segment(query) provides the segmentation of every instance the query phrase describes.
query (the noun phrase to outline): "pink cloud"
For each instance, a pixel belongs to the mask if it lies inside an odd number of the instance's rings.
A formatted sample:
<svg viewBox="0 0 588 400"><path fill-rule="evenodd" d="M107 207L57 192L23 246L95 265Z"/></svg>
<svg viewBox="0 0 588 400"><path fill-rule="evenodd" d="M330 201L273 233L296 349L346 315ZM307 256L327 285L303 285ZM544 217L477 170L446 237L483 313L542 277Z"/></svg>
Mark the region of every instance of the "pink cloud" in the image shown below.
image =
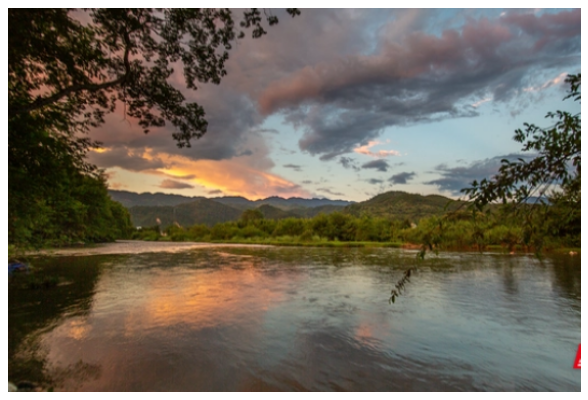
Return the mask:
<svg viewBox="0 0 588 400"><path fill-rule="evenodd" d="M377 158L383 158L391 156L400 156L400 152L393 150L380 150L375 152L370 150L373 147L384 143L377 141L369 141L367 145L360 146L353 149L354 153L366 155Z"/></svg>
<svg viewBox="0 0 588 400"><path fill-rule="evenodd" d="M581 29L581 8L568 11L563 11L556 14L545 13L539 16L533 13L510 13L503 16L502 19L506 23L519 28L529 35L537 37L535 44L535 50L539 50L548 44L562 38L569 38L578 35Z"/></svg>
<svg viewBox="0 0 588 400"><path fill-rule="evenodd" d="M417 31L403 36L401 40L383 38L376 55L352 55L302 68L285 77L269 83L258 98L258 108L262 114L268 115L281 109L299 105L307 101L326 101L344 90L367 85L396 85L400 82L418 78L426 79L434 85L451 77L475 74L490 68L503 74L516 67L516 58L522 53L532 53L542 49L536 44L579 35L580 11L575 10L556 14L545 14L539 17L532 14L510 14L493 21L484 18L468 21L461 30L447 29L440 36ZM513 32L517 27L530 34L539 36L534 48Z"/></svg>

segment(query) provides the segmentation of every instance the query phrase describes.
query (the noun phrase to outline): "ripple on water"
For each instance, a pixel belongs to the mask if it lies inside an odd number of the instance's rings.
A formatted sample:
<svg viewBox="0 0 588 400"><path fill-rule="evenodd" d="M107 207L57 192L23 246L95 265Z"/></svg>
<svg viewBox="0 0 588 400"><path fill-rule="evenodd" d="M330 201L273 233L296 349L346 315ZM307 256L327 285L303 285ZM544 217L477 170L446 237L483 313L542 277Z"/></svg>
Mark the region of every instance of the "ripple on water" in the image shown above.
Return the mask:
<svg viewBox="0 0 588 400"><path fill-rule="evenodd" d="M348 390L360 391L527 390L580 391L580 372L570 368L580 339L580 263L553 257L540 262L531 257L506 257L492 254L448 253L416 265L414 253L395 249L343 249L248 247L206 247L196 244L157 244L146 254L144 242L124 242L85 251L85 256L63 255L37 260L38 268L74 283L35 293L11 287L9 291L9 378L16 381L33 378L61 390L182 390L186 391L251 390ZM390 289L406 269L417 265L417 270L395 305L388 304Z"/></svg>

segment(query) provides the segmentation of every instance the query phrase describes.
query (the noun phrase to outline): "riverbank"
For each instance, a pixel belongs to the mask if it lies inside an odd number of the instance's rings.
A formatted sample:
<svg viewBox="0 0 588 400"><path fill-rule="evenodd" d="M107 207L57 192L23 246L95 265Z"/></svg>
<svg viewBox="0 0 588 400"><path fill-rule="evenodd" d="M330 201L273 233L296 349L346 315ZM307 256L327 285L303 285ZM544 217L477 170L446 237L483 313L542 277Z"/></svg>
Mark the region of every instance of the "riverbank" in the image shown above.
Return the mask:
<svg viewBox="0 0 588 400"><path fill-rule="evenodd" d="M296 237L288 236L282 236L271 238L235 238L224 240L202 240L195 243L243 245L264 245L294 247L317 247L362 248L397 248L413 250L420 250L424 244L405 242L361 241L350 241L328 240L323 238L307 241L301 240ZM504 245L491 244L484 246L481 250L478 246L466 245L459 246L453 245L449 245L437 248L438 251L481 252L516 253L535 254L537 250L531 246L502 244ZM550 254L562 254L581 255L581 248L567 247L546 246L542 248L541 253ZM190 241L175 241L169 236L160 236L156 242L186 243Z"/></svg>
<svg viewBox="0 0 588 400"><path fill-rule="evenodd" d="M136 254L143 253L176 253L194 249L222 247L269 247L268 245L248 244L224 244L216 243L192 242L153 241L155 242L134 240L120 240L112 243L94 244L83 247L48 249L42 249L31 251L26 251L21 253L24 257L31 256L69 256L92 255Z"/></svg>
<svg viewBox="0 0 588 400"><path fill-rule="evenodd" d="M214 241L203 242L173 241L168 237L161 237L159 241L120 240L112 243L96 244L90 244L85 246L50 248L28 251L19 251L19 257L40 256L67 256L90 255L129 254L165 252L174 253L196 249L230 247L275 247L342 248L395 248L407 250L420 250L422 245L410 243L388 242L372 242L368 241L356 242L326 241L328 240L307 242L281 239L267 239L257 240L253 239ZM534 254L535 252L531 249L520 246L510 249L506 246L490 245L481 250L477 248L443 248L438 251L456 252L487 252L509 254ZM573 256L581 257L581 248L546 248L542 250L542 254L566 254ZM9 258L14 258L14 250L12 256L9 248Z"/></svg>

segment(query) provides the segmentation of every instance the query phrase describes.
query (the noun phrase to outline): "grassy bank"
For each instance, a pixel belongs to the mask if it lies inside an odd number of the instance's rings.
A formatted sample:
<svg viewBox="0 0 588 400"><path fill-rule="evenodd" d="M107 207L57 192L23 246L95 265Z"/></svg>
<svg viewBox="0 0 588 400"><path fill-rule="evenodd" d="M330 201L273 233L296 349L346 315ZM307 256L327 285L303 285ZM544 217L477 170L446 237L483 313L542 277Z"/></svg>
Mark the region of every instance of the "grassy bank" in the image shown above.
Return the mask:
<svg viewBox="0 0 588 400"><path fill-rule="evenodd" d="M189 227L171 226L163 231L158 226L143 228L133 234L132 239L152 241L163 240L197 242L225 243L265 244L288 246L348 247L399 247L434 250L519 252L531 253L568 249L575 252L579 244L579 236L560 231L557 235L548 234L554 231L543 221L535 225L526 224L500 215L484 214L472 219L472 213L454 213L441 217L424 218L415 223L408 220L394 220L381 217L364 216L360 217L342 213L335 213L308 218L288 218L279 220L267 219L250 212L244 214L241 220L216 224L211 227L200 224Z"/></svg>
<svg viewBox="0 0 588 400"><path fill-rule="evenodd" d="M403 243L362 242L356 242L326 241L307 242L295 241L286 239L274 238L276 239L254 240L256 239L248 240L235 240L213 241L209 243L246 244L256 244L282 246L303 247L330 247L353 248L380 247L387 248L399 248L403 247Z"/></svg>
<svg viewBox="0 0 588 400"><path fill-rule="evenodd" d="M301 241L291 237L278 237L261 239L257 238L249 239L242 239L236 238L224 240L199 240L194 242L204 243L223 244L266 245L289 247L317 247L340 248L398 248L414 250L420 250L423 244L418 244L406 242L386 242L364 241L354 241L346 242L321 239L314 241ZM475 246L448 246L441 248L434 248L434 250L443 251L476 252L485 252L523 254L532 254L536 253L536 249L530 247L518 245L512 248L506 245L490 245L482 249ZM542 253L549 254L571 254L575 256L581 256L581 248L559 247L548 247L542 249ZM146 241L173 242L193 242L190 240L175 240L169 236L161 236L156 240L152 239L142 239Z"/></svg>

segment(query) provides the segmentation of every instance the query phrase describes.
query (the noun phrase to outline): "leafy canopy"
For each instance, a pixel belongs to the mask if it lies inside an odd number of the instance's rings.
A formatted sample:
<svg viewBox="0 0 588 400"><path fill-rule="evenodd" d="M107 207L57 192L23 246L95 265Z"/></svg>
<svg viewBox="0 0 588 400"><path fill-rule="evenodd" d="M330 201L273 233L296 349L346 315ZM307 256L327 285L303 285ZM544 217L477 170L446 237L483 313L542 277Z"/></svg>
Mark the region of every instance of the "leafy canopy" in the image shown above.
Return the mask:
<svg viewBox="0 0 588 400"><path fill-rule="evenodd" d="M484 179L480 182L474 181L471 187L462 190L479 209L490 203L498 201L505 203L524 204L533 197L543 198L550 196L552 200L564 198L570 203L580 208L581 190L581 118L580 113L574 115L564 111L549 112L546 117L555 120L554 124L546 129L533 124L525 123L525 128L516 130L514 140L523 144L522 152L535 152L538 156L529 161L521 159L516 161L502 160L502 164L497 175L490 179ZM579 102L581 98L581 74L567 76L566 82L569 86L569 94L564 98Z"/></svg>
<svg viewBox="0 0 588 400"><path fill-rule="evenodd" d="M77 15L84 23L73 17L75 11L63 9L9 9L9 117L13 118L29 113L63 113L68 116L69 124L83 130L103 123L105 114L114 110L118 101L124 103L126 115L136 118L146 133L150 127L163 126L167 120L176 127L173 136L179 147L190 146L190 139L201 137L207 130L204 109L196 103L186 102L184 95L168 82L176 67L182 67L186 85L190 89L196 89L197 82L210 82L218 84L226 73L225 65L233 42L250 30L254 39L267 33L263 26L264 20L271 26L279 22L277 17L264 11L264 18L258 9L244 10L237 29L233 12L227 9L89 9ZM296 9L286 9L292 17L301 13Z"/></svg>

